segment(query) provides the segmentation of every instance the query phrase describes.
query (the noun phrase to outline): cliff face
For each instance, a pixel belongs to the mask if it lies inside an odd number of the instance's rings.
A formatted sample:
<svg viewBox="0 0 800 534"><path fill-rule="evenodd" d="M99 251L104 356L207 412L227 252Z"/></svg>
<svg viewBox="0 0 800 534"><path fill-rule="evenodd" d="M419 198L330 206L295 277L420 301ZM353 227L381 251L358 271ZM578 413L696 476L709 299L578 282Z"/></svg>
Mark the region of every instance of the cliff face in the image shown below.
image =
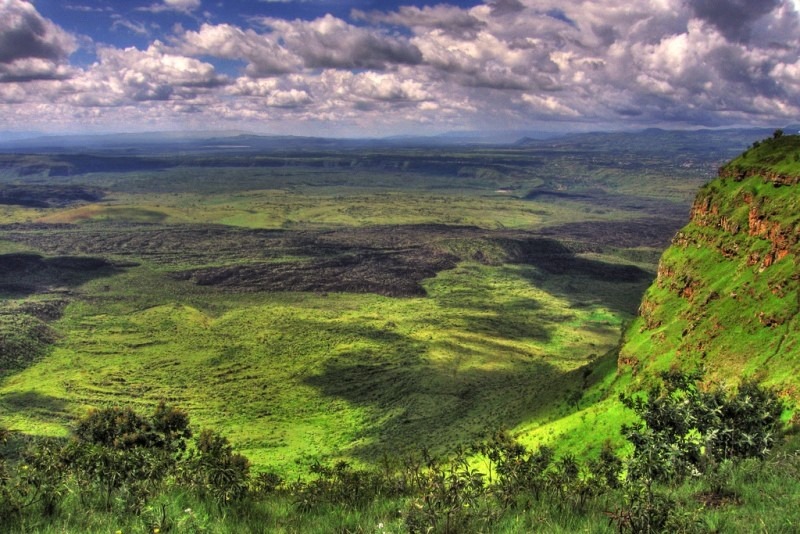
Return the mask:
<svg viewBox="0 0 800 534"><path fill-rule="evenodd" d="M671 367L692 368L703 363L710 378L735 381L745 376L754 376L793 392L795 384L800 385L800 136L782 136L758 144L721 169L718 177L699 192L692 208L690 222L674 238L671 246L662 256L656 280L644 296L639 316L627 332L619 359L620 370L641 378Z"/></svg>

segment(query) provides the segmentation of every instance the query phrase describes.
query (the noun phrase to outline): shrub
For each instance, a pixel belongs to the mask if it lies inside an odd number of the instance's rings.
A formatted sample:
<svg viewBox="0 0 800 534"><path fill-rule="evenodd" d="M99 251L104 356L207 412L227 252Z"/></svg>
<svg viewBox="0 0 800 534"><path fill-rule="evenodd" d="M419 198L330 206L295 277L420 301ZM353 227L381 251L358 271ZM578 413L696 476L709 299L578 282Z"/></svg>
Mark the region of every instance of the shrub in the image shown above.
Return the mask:
<svg viewBox="0 0 800 534"><path fill-rule="evenodd" d="M243 499L248 494L248 485L250 464L247 458L234 452L228 439L214 431L206 429L202 431L196 442L196 448L191 451L182 472L184 482L204 495L212 498L220 504Z"/></svg>
<svg viewBox="0 0 800 534"><path fill-rule="evenodd" d="M487 525L491 524L496 515L487 503L487 491L484 484L484 475L470 465L464 451L458 451L455 458L447 462L441 462L424 453L424 467L415 475L416 486L415 497L410 500L404 515L405 524L410 532L440 532L446 534L485 531Z"/></svg>
<svg viewBox="0 0 800 534"><path fill-rule="evenodd" d="M0 523L5 524L10 524L12 517L18 512L18 503L11 488L11 473L5 457L2 453L2 447L4 447L8 439L8 431L4 428L0 426Z"/></svg>
<svg viewBox="0 0 800 534"><path fill-rule="evenodd" d="M167 475L173 471L186 446L185 441L191 434L188 417L183 411L167 406L162 402L157 406L152 417L147 419L128 408L114 407L92 411L78 422L74 434L75 439L65 451L65 460L79 481L84 501L86 491L95 488L100 491L104 505L107 509L111 508L115 494L124 494L129 509L140 510Z"/></svg>
<svg viewBox="0 0 800 534"><path fill-rule="evenodd" d="M635 411L642 421L637 424L623 426L623 433L634 446L634 454L629 467L629 477L649 477L663 481L681 478L690 472L702 470L705 465L714 464L721 460L754 457L763 458L773 445L781 424L780 419L784 404L775 391L767 389L752 381L745 381L732 393L718 387L705 392L697 385L702 373L683 373L675 371L662 374L663 384L652 388L645 397L620 397L625 406Z"/></svg>
<svg viewBox="0 0 800 534"><path fill-rule="evenodd" d="M546 490L549 482L548 471L553 462L555 452L547 446L540 447L537 451L530 453L523 446L512 439L506 433L497 433L490 441L483 445L481 452L491 461L497 476L495 487L500 501L504 506L513 505L517 500L519 495L531 495L534 501L538 501Z"/></svg>
<svg viewBox="0 0 800 534"><path fill-rule="evenodd" d="M745 381L732 393L719 387L706 391L699 388L700 372L686 373L674 371L662 374L663 384L650 389L645 397L621 396L622 402L642 419L639 423L623 426L623 433L635 448L627 463L627 476L624 489L624 504L610 515L621 532L656 532L678 528L695 528L695 514L680 517L670 512L674 507L674 501L655 485L660 482L676 483L688 474L699 475L710 472L712 481L718 467L743 458L763 458L774 443L784 405L776 393L751 381Z"/></svg>
<svg viewBox="0 0 800 534"><path fill-rule="evenodd" d="M292 485L291 490L294 495L295 506L302 511L307 511L323 504L332 504L343 507L352 508L362 507L383 495L393 486L390 478L380 472L364 469L354 469L348 462L340 461L331 467L318 463L313 464L310 469L316 478L307 482L299 482Z"/></svg>

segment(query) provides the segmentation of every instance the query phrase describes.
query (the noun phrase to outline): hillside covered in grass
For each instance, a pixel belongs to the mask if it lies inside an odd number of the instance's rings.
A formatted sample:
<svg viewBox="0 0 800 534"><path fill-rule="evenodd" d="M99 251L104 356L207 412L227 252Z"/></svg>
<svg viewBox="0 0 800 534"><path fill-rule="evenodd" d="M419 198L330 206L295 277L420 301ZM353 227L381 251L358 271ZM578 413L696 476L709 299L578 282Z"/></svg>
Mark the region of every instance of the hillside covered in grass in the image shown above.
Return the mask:
<svg viewBox="0 0 800 534"><path fill-rule="evenodd" d="M796 401L800 355L800 140L800 136L785 136L777 132L773 138L758 143L720 169L719 177L702 188L692 207L690 223L679 232L661 259L656 280L644 296L638 317L628 331L619 359L620 365L640 377L675 366L685 368L704 365L713 378L735 381L742 377L753 377L784 388Z"/></svg>
<svg viewBox="0 0 800 534"><path fill-rule="evenodd" d="M414 148L390 147L289 151L248 147L215 153L205 141L193 150L155 153L148 147L87 152L12 153L0 161L0 327L0 425L22 435L64 437L91 408L122 406L149 411L163 399L190 412L196 425L215 428L260 470L270 469L287 476L305 475L313 462L340 459L370 466L387 454L425 447L443 454L497 429L524 430L574 410L570 400L584 384L585 366L601 359L611 369L614 357L607 357L654 275L658 256L687 215L693 193L724 155L671 148L645 154L619 143L613 155L580 146Z"/></svg>
<svg viewBox="0 0 800 534"><path fill-rule="evenodd" d="M14 197L5 209L0 254L0 522L14 532L411 532L740 532L759 522L765 532L797 531L800 492L796 426L786 422L797 400L799 137L776 135L729 163L696 197L690 219L657 265L655 261L677 226L679 204L657 196L632 196L632 187L605 180L620 167L575 176L566 188L536 176L515 190L492 183L474 191L459 177L427 175L410 184L404 174L356 175L336 186L329 170L293 169L291 177L231 170L231 190L195 191L197 184L223 182L219 172L78 175L72 184L81 190L103 184L96 199L76 200L42 174L39 205ZM681 178L642 174L636 184L688 186ZM169 196L149 190L161 183L175 189ZM26 179L7 175L12 192ZM569 160L551 154L553 169ZM309 181L298 190L287 179Z"/></svg>

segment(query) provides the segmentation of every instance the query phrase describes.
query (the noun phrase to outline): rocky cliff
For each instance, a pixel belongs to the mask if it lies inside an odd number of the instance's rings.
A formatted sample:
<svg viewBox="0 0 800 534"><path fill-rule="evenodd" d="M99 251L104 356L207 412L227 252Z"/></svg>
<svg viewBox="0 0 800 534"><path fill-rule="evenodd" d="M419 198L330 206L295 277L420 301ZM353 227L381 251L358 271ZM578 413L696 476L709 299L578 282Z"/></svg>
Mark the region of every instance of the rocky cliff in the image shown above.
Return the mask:
<svg viewBox="0 0 800 534"><path fill-rule="evenodd" d="M645 380L657 372L672 367L691 368L704 364L710 379L737 380L745 376L753 376L784 388L787 393L797 395L795 385L800 389L800 136L784 136L777 132L775 137L757 144L721 169L718 177L699 192L692 208L690 222L674 238L671 246L662 256L656 280L644 297L638 317L627 332L619 357L620 372L629 373L637 380Z"/></svg>

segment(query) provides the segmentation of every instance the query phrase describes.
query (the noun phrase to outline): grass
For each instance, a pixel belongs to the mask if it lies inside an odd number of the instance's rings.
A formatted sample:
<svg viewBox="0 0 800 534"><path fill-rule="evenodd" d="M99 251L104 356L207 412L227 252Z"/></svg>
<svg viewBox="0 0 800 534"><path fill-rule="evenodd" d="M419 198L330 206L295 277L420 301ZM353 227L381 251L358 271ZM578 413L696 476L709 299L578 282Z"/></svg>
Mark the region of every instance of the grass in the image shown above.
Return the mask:
<svg viewBox="0 0 800 534"><path fill-rule="evenodd" d="M336 294L276 294L226 295L166 279L144 266L83 286L88 298L72 304L55 327L64 335L45 359L3 381L1 423L27 432L63 434L63 426L90 406L124 403L149 406L163 398L190 411L197 426L217 428L231 439L254 463L291 473L300 464L340 454L371 462L385 452L427 445L441 451L493 428L514 428L562 397L550 387L556 382L568 390L577 379L571 373L615 344L625 315L587 289L564 296L558 276L539 287L529 282L538 275L534 268L519 266L488 266L466 263L425 283L428 297L400 299L370 295ZM7 399L29 394L58 404L59 410L13 405ZM634 300L640 284L629 284L629 299Z"/></svg>
<svg viewBox="0 0 800 534"><path fill-rule="evenodd" d="M78 498L80 491L64 491L56 512L50 518L28 512L12 525L8 532L77 532L96 533L119 532L216 532L220 533L263 532L289 533L366 532L395 533L407 532L406 519L420 502L419 498L376 496L362 504L334 505L322 499L301 512L291 492L281 491L263 496L255 495L242 502L220 505L168 482L166 487L136 513L125 511L122 499L109 510L91 506L91 499L83 502ZM795 532L800 526L800 515L795 504L800 496L800 458L797 454L798 434L788 434L765 460L747 459L727 462L704 476L688 478L679 483L654 485L655 491L669 499L673 529L690 532ZM516 506L501 507L492 493L486 493L471 503L475 508L471 529L503 533L527 531L563 533L574 532L604 533L619 532L610 517L618 510L638 512L624 501L625 487L618 489L607 489L586 499L581 507L547 492L537 500L523 490ZM443 516L448 506L442 506L438 532L442 531ZM481 512L491 512L490 519L481 521Z"/></svg>
<svg viewBox="0 0 800 534"><path fill-rule="evenodd" d="M125 404L147 412L162 398L189 411L194 426L218 429L261 470L277 471L291 480L308 476L310 464L341 459L374 467L382 457L427 447L442 454L498 429L508 429L529 449L544 444L590 459L605 440L624 448L618 427L634 417L616 401L616 393L646 385L659 370L706 364L712 381L757 376L795 399L798 317L797 254L797 196L792 187L775 187L759 177L718 180L702 189L696 205L706 205L662 257L659 280L646 291L641 317L633 317L648 280L622 276L617 263L653 270L658 248L629 238L598 242L583 238L585 228L641 228L642 210L616 200L599 206L581 197L526 201L521 195L486 190L508 178L491 168L439 189L445 178L359 172L349 183L345 174L284 170L283 184L269 183L279 172L230 170L201 176L198 194L185 190L196 168L137 174L84 176L80 180L107 185L111 194L102 202L63 209L5 211L9 222L70 223L67 228L29 225L8 228L0 252L103 256L117 263L94 274L64 271L63 260L41 260L48 269L21 277L30 292L5 294L0 311L0 335L14 347L19 324L48 334L31 357L0 377L0 424L29 434L64 436L71 424L91 407ZM135 515L86 510L73 494L55 518L26 517L18 531L55 532L161 531L210 532L403 532L410 501L381 497L365 507L318 506L302 514L286 494L225 509L173 488ZM355 256L370 248L394 253L418 246L402 224L474 225L480 232L452 229L421 234L430 248L457 256L455 266L421 282L426 295L398 298L367 293L262 291L199 285L173 276L175 270L273 262L291 265L319 259L316 255ZM790 435L765 464L743 461L710 477L658 488L677 501L677 513L697 532L791 532L799 529L797 435ZM622 494L609 494L578 510L550 500L508 510L491 525L491 532L615 532L607 514L621 504ZM574 254L568 257L537 257L524 237L548 227ZM593 183L634 196L637 187L606 170L570 183L570 191L590 191ZM764 260L784 234L787 253L766 266ZM516 190L553 184L532 172ZM670 198L679 198L688 188L685 182L664 182ZM220 231L213 224L281 232ZM768 229L753 228L752 206ZM217 190L236 176L242 180L228 192ZM397 179L410 179L414 186L398 190ZM147 191L157 183L168 192ZM781 170L787 157L772 163ZM0 273L6 283L17 275Z"/></svg>
<svg viewBox="0 0 800 534"><path fill-rule="evenodd" d="M735 381L743 376L756 378L783 389L796 401L797 361L800 354L795 334L800 326L799 286L796 274L800 252L796 230L800 220L796 186L777 187L757 175L739 179L721 178L703 187L696 200L694 220L681 231L673 246L662 255L659 281L645 293L645 317L638 318L628 332L628 341L622 351L622 357L640 359L642 376L679 364L686 367L705 365L713 379ZM734 168L759 155L760 170L786 171L786 161L794 161L797 147L797 135L766 141L729 165Z"/></svg>
<svg viewBox="0 0 800 534"><path fill-rule="evenodd" d="M4 183L58 184L106 191L102 201L47 209L6 208L5 222L68 225L56 227L31 225L9 229L0 252L37 251L51 255L74 254L106 257L124 266L102 277L67 286L69 304L60 319L48 325L60 334L46 354L0 381L0 424L35 434L59 435L89 407L123 403L141 407L165 399L189 410L197 426L212 426L227 435L255 464L293 474L317 458L340 457L371 463L384 452L427 445L441 452L501 427L534 433L540 424L571 412L565 395L584 386L581 370L616 345L623 323L631 318L647 280L625 282L574 271L550 272L548 264L505 264L508 254L496 237L437 236L436 247L461 259L456 268L422 282L427 297L391 298L369 294L230 291L173 279L175 270L263 262L302 263L318 252L326 231L358 228L389 235L401 224L466 225L485 231L557 230L574 222L626 224L649 213L590 193L595 189L616 191L631 171L594 171L574 152L549 158L529 149L519 151L440 153L353 155L355 164L344 167L340 156L299 157L294 164L276 167L194 166L199 160L147 171L91 172L49 179L45 173L2 177ZM575 238L571 242L583 267L623 261L652 270L657 249L650 243L597 248ZM238 232L187 244L216 224L239 229L283 230L294 240L315 231L314 250L278 246ZM686 196L686 180L664 173L660 188L648 176L638 182L675 200ZM577 199L525 200L530 187L564 188L590 192ZM356 252L378 246L369 233L344 235L335 244L364 241ZM75 169L94 166L91 155L65 159ZM41 157L32 163L59 167L59 157ZM47 279L32 279L36 291L51 291ZM185 230L185 234L164 245L165 236ZM556 185L551 178L555 172L564 174ZM100 168L112 160L99 158Z"/></svg>
<svg viewBox="0 0 800 534"><path fill-rule="evenodd" d="M125 193L116 195L100 204L90 204L44 214L37 212L34 221L46 223L73 223L85 221L120 223L221 224L239 227L271 229L294 228L362 227L395 224L428 224L473 225L485 228L502 228L525 229L558 225L578 220L597 221L624 221L631 216L620 209L608 208L586 209L585 205L564 201L554 203L524 200L493 192L467 191L446 191L438 192L373 188L303 188L299 190L257 190L244 192L203 195L183 194L162 195Z"/></svg>
<svg viewBox="0 0 800 534"><path fill-rule="evenodd" d="M800 135L780 135L755 144L730 163L730 167L736 169L761 171L766 170L789 176L797 176L800 172L800 158L797 153L800 149Z"/></svg>

